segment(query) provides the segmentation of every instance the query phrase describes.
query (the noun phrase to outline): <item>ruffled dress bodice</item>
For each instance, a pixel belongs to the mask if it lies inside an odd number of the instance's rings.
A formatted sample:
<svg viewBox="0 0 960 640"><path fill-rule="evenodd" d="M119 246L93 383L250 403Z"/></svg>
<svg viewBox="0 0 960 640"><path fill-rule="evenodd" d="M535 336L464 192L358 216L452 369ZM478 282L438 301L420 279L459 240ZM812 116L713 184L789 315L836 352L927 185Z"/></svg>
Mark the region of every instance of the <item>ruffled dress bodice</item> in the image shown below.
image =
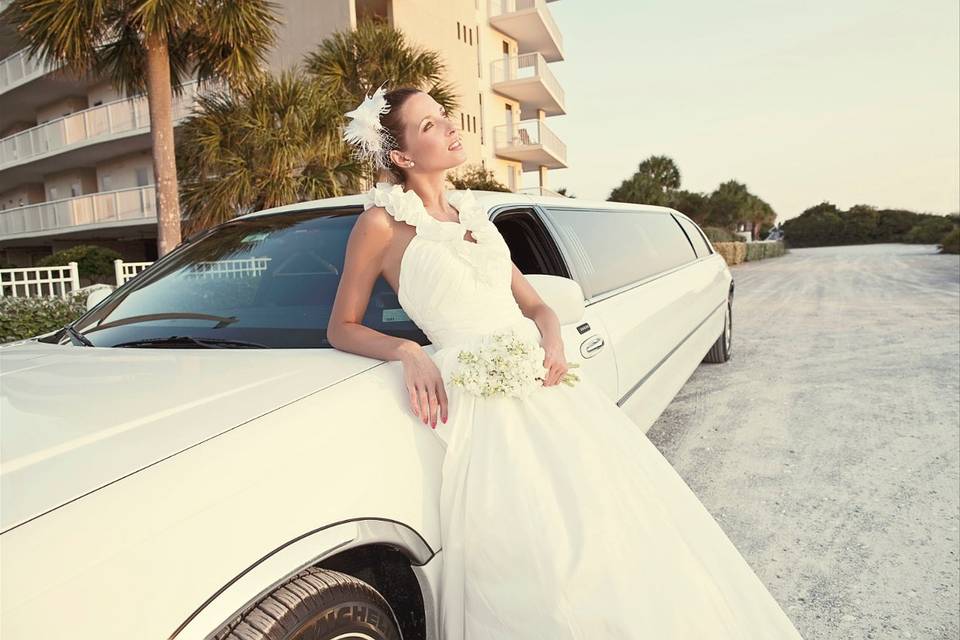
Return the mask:
<svg viewBox="0 0 960 640"><path fill-rule="evenodd" d="M415 227L416 233L405 249L400 266L398 300L405 313L416 323L438 349L469 343L497 331L515 329L539 342L540 334L535 323L523 315L511 291L512 265L509 248L498 230L470 190L447 192L447 201L459 211L459 221L442 221L427 212L419 195L413 190L404 191L402 185L380 182L364 194L364 209L381 205L394 218ZM468 229L476 242L464 238Z"/></svg>

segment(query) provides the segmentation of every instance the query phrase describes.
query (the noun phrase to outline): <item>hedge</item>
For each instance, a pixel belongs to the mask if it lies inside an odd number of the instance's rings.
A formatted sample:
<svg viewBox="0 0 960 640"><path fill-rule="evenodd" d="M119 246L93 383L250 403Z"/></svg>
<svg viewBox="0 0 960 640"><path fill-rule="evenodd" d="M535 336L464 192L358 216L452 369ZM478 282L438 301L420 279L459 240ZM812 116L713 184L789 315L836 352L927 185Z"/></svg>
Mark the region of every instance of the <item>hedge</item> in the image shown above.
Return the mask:
<svg viewBox="0 0 960 640"><path fill-rule="evenodd" d="M940 240L940 249L941 253L950 253L955 254L960 253L960 227L956 227Z"/></svg>
<svg viewBox="0 0 960 640"><path fill-rule="evenodd" d="M79 318L86 310L86 300L90 290L82 289L69 293L65 299L56 296L34 297L0 297L0 343L26 339L55 330Z"/></svg>
<svg viewBox="0 0 960 640"><path fill-rule="evenodd" d="M758 241L756 242L712 242L715 249L724 258L728 265L732 266L747 261L755 261L784 255L786 251L783 241Z"/></svg>

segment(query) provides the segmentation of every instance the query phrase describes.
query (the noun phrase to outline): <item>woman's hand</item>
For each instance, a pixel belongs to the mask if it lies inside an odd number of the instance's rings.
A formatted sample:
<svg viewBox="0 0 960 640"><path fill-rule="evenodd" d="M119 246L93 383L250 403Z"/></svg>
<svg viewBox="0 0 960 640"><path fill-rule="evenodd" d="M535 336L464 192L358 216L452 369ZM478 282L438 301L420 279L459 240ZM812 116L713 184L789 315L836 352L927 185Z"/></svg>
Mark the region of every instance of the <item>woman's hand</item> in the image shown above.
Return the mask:
<svg viewBox="0 0 960 640"><path fill-rule="evenodd" d="M404 378L412 412L426 424L430 421L432 429L436 427L438 411L443 422L446 423L448 415L448 401L443 382L441 373L433 360L420 347L401 360L404 368Z"/></svg>
<svg viewBox="0 0 960 640"><path fill-rule="evenodd" d="M549 386L556 385L568 370L569 368L564 352L563 341L558 339L544 341L542 345L545 352L545 358L543 366L548 370L543 381L543 386Z"/></svg>

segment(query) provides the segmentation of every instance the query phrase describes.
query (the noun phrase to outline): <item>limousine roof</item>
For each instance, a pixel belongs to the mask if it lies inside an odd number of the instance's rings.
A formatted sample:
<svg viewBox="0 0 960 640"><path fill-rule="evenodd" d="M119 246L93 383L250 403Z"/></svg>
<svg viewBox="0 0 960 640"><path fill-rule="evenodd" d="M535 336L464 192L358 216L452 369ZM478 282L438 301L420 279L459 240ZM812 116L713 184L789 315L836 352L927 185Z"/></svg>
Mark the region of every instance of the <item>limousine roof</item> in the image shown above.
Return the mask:
<svg viewBox="0 0 960 640"><path fill-rule="evenodd" d="M647 211L678 212L674 209L663 206L561 197L523 194L519 193L478 190L471 190L480 204L486 208L506 204L535 204L545 207L565 207L599 209L633 211ZM240 216L236 219L249 218L267 214L302 211L320 208L359 205L363 203L364 193L313 200L261 210Z"/></svg>

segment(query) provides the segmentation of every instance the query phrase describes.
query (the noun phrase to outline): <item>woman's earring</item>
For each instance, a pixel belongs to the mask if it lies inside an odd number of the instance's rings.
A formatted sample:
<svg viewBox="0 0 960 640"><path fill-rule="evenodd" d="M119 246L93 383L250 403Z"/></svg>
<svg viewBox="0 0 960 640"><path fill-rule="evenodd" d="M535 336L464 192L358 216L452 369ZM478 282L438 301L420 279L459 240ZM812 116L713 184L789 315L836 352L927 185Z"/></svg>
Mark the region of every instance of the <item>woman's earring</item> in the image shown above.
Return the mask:
<svg viewBox="0 0 960 640"><path fill-rule="evenodd" d="M415 162L411 161L408 166L411 167L413 167Z"/></svg>

